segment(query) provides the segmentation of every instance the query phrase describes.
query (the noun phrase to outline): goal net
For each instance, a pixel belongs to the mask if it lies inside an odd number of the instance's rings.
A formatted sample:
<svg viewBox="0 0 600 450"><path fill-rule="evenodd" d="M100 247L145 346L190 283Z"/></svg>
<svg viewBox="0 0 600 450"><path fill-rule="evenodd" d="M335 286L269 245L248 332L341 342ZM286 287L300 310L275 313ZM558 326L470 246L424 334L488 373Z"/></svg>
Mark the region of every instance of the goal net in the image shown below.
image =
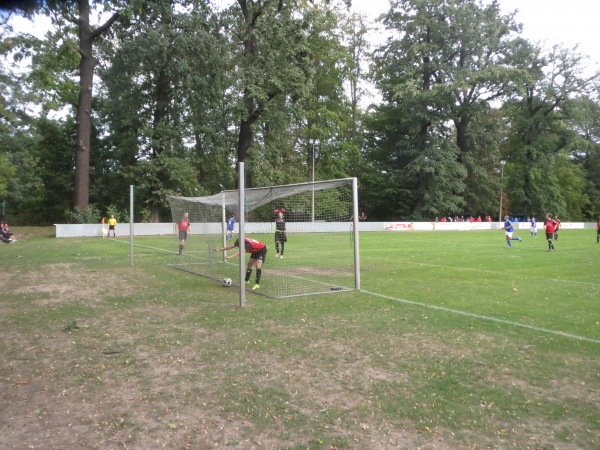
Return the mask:
<svg viewBox="0 0 600 450"><path fill-rule="evenodd" d="M240 191L229 190L207 197L168 197L172 213L175 239L179 240L178 223L187 212L190 223L190 231L182 251L169 266L213 279L220 283L226 278L231 278L234 286L254 287L257 270L254 266L248 285L241 277L238 258L226 260L225 255L233 255L239 248L223 252L213 252L213 248L221 248L234 243L242 230L245 237L260 241L267 245L267 254L262 266L260 288L252 292L270 297L278 298L353 290L359 288L358 251L356 178L350 178L288 185L246 189L242 192L244 217L240 217ZM242 251L239 257L245 257L245 267L250 255L244 252L244 246L240 245ZM236 221L232 231L228 231L228 223L232 217Z"/></svg>

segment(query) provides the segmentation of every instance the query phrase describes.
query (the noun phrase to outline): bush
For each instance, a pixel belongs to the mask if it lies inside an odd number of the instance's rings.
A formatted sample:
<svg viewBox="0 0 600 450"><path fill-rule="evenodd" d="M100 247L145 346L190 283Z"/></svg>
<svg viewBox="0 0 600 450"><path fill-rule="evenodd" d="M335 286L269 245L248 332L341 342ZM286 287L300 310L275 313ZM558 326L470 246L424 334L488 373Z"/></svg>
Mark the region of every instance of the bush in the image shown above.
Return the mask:
<svg viewBox="0 0 600 450"><path fill-rule="evenodd" d="M113 205L109 205L106 209L107 218L111 216L109 215L114 215L118 223L124 223L129 222L129 215L127 211L123 211L119 210L116 206Z"/></svg>
<svg viewBox="0 0 600 450"><path fill-rule="evenodd" d="M86 224L99 223L102 217L100 212L98 208L93 205L89 205L87 209L83 211L80 207L75 206L73 210L66 209L64 214L67 219L68 223L82 224Z"/></svg>

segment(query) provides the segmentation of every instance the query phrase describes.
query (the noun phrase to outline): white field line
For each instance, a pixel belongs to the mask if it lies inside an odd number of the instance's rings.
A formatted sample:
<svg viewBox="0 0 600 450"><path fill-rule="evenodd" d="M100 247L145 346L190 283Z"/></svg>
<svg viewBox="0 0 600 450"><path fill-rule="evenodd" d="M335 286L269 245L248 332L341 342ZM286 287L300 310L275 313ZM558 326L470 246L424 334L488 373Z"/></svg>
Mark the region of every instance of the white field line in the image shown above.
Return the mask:
<svg viewBox="0 0 600 450"><path fill-rule="evenodd" d="M515 327L528 329L538 332L555 335L572 339L600 344L600 340L585 337L559 331L552 330L493 317L468 312L434 305L427 304L389 296L364 290L361 290L360 292L377 297L383 298L402 303L436 310L497 323L500 323ZM445 268L457 270L474 271L485 273L501 274L499 272L457 267L451 267L439 265L409 262L404 262L424 266ZM553 281L564 282L578 284L587 284L597 286L597 283L575 282L569 280L551 279ZM162 251L167 251L159 248L134 243L134 245ZM299 275L294 278L302 278Z"/></svg>
<svg viewBox="0 0 600 450"><path fill-rule="evenodd" d="M459 310L403 299L363 290L360 291L360 292L377 297L383 298L398 302L445 312L483 320L508 325L513 327L524 328L538 332L555 335L567 338L572 339L600 344L600 340L585 337L563 332L538 327L484 315L477 314Z"/></svg>
<svg viewBox="0 0 600 450"><path fill-rule="evenodd" d="M166 265L190 273L197 273L192 271L186 271L184 267L186 266L201 265L206 265L211 263L211 259L195 255L201 252L192 252L188 251L187 253L188 257L193 257L201 262L190 262L188 261L180 263L170 263ZM298 275L292 275L288 277L299 281L299 283L306 282L310 282L316 285L320 285L330 287L331 283L327 283L322 281L316 281L313 279ZM141 247L159 251L160 252L171 253L176 254L177 252L134 242L134 247ZM110 241L117 242L124 244L129 244L129 241L115 239ZM341 285L339 286L343 288L339 291L352 291L352 288ZM318 293L312 292L314 293L302 294L298 294L303 296L314 295ZM295 295L285 295L277 298L291 297ZM232 264L227 261L226 260L223 264ZM326 294L330 292L322 292ZM221 261L217 262L221 264ZM236 267L237 263L235 263Z"/></svg>
<svg viewBox="0 0 600 450"><path fill-rule="evenodd" d="M134 247L137 247L150 249L165 253L172 254L177 254L176 248L172 250L152 246L144 244L140 244L134 241ZM196 255L204 252L196 251L192 251L188 250L185 255L206 261L210 260L201 256ZM117 239L112 239L109 241L129 245L129 240Z"/></svg>
<svg viewBox="0 0 600 450"><path fill-rule="evenodd" d="M394 264L398 263L401 264L421 266L460 271L469 271L504 276L514 276L514 273L476 269L476 268L455 267L446 265L442 265L426 263L420 263L412 261L394 260ZM549 281L570 284L587 285L596 287L600 287L600 283L589 282L568 280L553 278L549 278L533 275L528 275L528 278L540 278ZM388 259L378 258L369 258L367 259L390 263Z"/></svg>

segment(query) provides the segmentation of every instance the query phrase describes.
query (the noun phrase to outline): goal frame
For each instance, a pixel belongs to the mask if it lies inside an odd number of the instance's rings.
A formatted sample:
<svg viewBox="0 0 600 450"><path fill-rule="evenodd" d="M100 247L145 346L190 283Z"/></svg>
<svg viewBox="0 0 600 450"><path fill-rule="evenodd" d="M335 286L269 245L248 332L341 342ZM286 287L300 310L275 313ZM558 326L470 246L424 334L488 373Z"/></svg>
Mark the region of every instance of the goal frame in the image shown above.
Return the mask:
<svg viewBox="0 0 600 450"><path fill-rule="evenodd" d="M302 195L311 191L313 199L316 191L324 191L341 186L351 187L351 200L346 193L343 203L351 207L351 218L349 223L347 217L339 225L350 231L352 240L353 252L352 256L346 254L346 260L353 259L353 278L354 290L360 290L360 255L358 219L358 183L357 178L348 178L255 188L245 188L245 163L239 163L239 178L238 189L232 190L224 190L217 194L204 197L185 197L167 196L171 205L174 223L178 220L175 205L187 202L190 206L194 204L207 205L210 209L220 207L220 230L222 247L226 246L227 220L227 208L236 210L239 241L243 243L247 233L247 214L262 206L271 204L278 199L292 198L297 194ZM239 286L239 302L241 307L245 306L246 292L244 281L246 270L246 261L242 245L238 266L239 272L236 286ZM259 291L251 292L275 298L290 297L302 295L316 295L325 292L312 292L304 294L276 295L269 295ZM320 224L315 224L315 209L314 200L310 212L312 229ZM344 288L331 287L331 292L345 291L352 290L351 285ZM204 273L192 272L211 279L215 278ZM214 244L214 228L210 234ZM217 255L225 260L225 252ZM185 269L174 264L169 267ZM337 226L334 223L325 223L325 225ZM216 211L212 209L211 219ZM349 264L345 269L351 269Z"/></svg>

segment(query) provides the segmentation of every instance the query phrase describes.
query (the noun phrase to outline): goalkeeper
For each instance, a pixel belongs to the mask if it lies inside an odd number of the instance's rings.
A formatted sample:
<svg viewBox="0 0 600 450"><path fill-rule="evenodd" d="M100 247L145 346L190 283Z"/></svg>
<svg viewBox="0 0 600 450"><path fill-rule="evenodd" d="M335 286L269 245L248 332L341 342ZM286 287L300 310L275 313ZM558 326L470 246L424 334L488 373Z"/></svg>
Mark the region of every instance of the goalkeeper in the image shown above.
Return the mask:
<svg viewBox="0 0 600 450"><path fill-rule="evenodd" d="M284 255L285 242L287 242L286 227L285 222L283 218L283 212L279 212L275 224L276 229L275 232L275 241L276 253L275 257L277 258L279 257L283 259ZM279 247L281 243L281 253Z"/></svg>
<svg viewBox="0 0 600 450"><path fill-rule="evenodd" d="M256 274L255 283L252 289L255 290L260 288L260 282L262 271L262 265L266 260L267 250L267 246L263 243L254 239L249 238L245 238L245 247L244 249L246 253L250 253L250 258L248 262L245 278L245 283L249 285L253 266L256 266ZM239 237L234 243L218 249L217 248L213 249L213 252L219 252L229 250L239 246ZM226 260L237 257L240 253L239 249L236 253L230 256L225 256Z"/></svg>

